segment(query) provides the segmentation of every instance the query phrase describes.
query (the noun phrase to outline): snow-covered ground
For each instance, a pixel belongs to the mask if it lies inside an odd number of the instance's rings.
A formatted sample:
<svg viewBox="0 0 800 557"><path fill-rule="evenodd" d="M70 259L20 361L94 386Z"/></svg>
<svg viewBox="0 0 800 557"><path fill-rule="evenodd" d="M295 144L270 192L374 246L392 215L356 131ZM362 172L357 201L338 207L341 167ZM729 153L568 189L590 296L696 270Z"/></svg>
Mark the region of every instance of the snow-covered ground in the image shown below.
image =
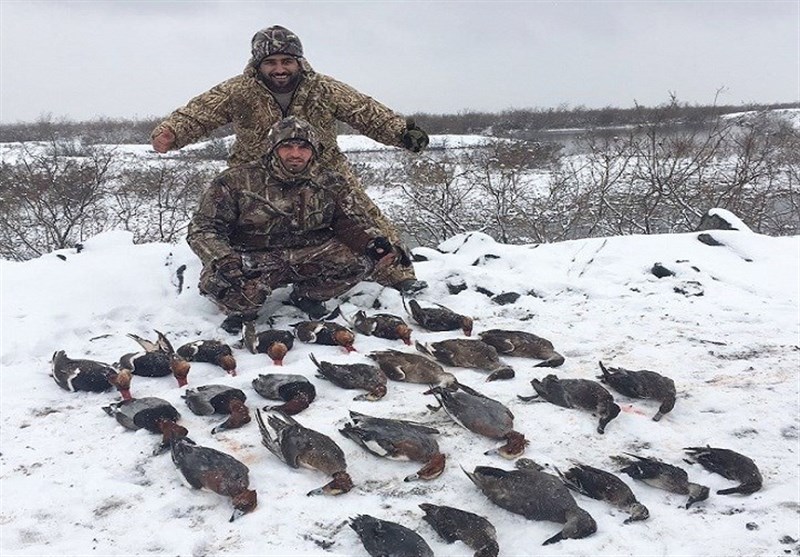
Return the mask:
<svg viewBox="0 0 800 557"><path fill-rule="evenodd" d="M364 355L375 349L414 350L399 342L359 336L350 356L336 348L296 344L280 370L262 356L235 349L240 374L232 378L210 364L193 363L188 386L222 382L245 390L251 410L268 404L249 385L260 372L303 373L317 387L317 400L295 418L335 439L345 452L356 488L343 496L307 498L304 494L328 481L320 472L289 469L262 446L255 421L238 430L209 434L221 417L196 417L187 408L174 379L133 377L133 397L158 396L173 402L196 443L229 453L246 464L259 498L257 510L230 524L231 501L214 493L190 490L181 482L169 455L151 456L158 436L125 430L100 409L118 394L70 393L60 389L48 375L53 351L110 362L138 348L126 332L153 339L155 329L165 331L175 346L200 338L236 341L217 327L223 316L196 291L200 263L186 245L132 244L128 232L109 232L90 239L81 253L65 250L22 263L2 261L1 363L0 554L14 555L367 555L347 519L363 513L400 523L422 534L437 555L472 555L462 542L447 546L422 519L421 502L450 505L485 516L496 526L501 555L776 555L800 553L799 371L800 367L800 237L769 238L744 230L710 232L724 246L708 246L691 234L599 238L543 245L505 246L477 233L451 238L437 250L418 249L428 260L416 264L418 275L432 286L419 297L421 303L436 301L475 318L475 333L492 328L522 329L550 339L567 360L556 369L534 368L535 360L505 358L517 370L515 379L485 383L486 372L452 368L459 380L506 404L516 416L515 427L531 440L525 456L563 470L573 459L612 471L617 469L609 456L628 452L654 457L685 468L693 481L712 487L710 499L685 510L686 498L625 479L652 514L648 521L624 525L625 513L577 494L577 502L595 518L599 530L588 538L541 546L562 525L527 520L491 504L462 472L483 464L511 470L513 463L482 454L497 443L462 429L442 413L430 413L424 386L391 382L387 396L378 402L352 401L355 394L316 378L308 355L334 362L369 362ZM531 395L530 379L552 373L564 378L595 378L599 362L631 369L654 369L674 379L678 393L676 408L659 422L652 421L658 402L615 397L625 411L598 436L595 419L581 411L519 401L516 394ZM403 483L420 465L376 458L339 434L349 410L428 423L440 429L439 443L448 460L444 475L430 482ZM761 469L765 487L751 496L715 494L731 482L683 461L683 447L708 445L736 450L752 458ZM378 298L383 311L405 315L398 293L363 282L342 307L348 316ZM279 290L265 311L276 313L276 327L285 328L301 316L280 303L287 293ZM456 332L430 333L412 324L414 339L426 342L459 336ZM514 304L498 305L477 289L496 294L516 292L522 295ZM179 294L174 274L180 265L187 265L185 288ZM676 274L658 279L650 271L657 261ZM469 289L451 295L445 284L463 282Z"/></svg>

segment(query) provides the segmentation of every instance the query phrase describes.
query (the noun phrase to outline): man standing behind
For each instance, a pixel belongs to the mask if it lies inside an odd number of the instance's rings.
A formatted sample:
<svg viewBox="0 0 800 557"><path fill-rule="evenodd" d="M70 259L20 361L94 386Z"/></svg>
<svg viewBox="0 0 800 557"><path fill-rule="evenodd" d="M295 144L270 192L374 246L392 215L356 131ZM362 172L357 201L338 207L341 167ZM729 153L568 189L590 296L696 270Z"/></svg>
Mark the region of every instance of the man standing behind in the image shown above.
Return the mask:
<svg viewBox="0 0 800 557"><path fill-rule="evenodd" d="M337 144L336 123L342 121L368 137L387 145L402 147L418 153L428 145L428 136L423 130L377 101L347 85L332 78L315 72L304 58L301 40L288 29L276 25L257 32L251 42L251 58L242 74L223 82L193 99L185 106L176 110L153 130L151 136L153 148L160 154L199 141L221 126L232 123L236 137L228 161L231 167L261 159L268 151L266 139L270 127L286 116L295 116L309 122L319 132L322 150L318 155L321 166L342 174L357 201L369 213L392 244L401 246L399 235L364 191L352 169ZM426 283L416 280L413 267L394 264L377 270L371 275L371 279L406 293L416 292L426 287Z"/></svg>
<svg viewBox="0 0 800 557"><path fill-rule="evenodd" d="M217 177L202 194L198 209L190 222L187 241L203 263L199 287L201 292L215 301L228 316L221 326L228 332L237 333L245 321L252 320L273 289L294 284L288 301L315 319L327 314L324 302L347 291L372 271L392 264L397 253L355 197L342 175L318 168L317 157L320 151L320 144L313 129L304 121L289 116L272 127L265 141L266 154L261 161L230 168Z"/></svg>

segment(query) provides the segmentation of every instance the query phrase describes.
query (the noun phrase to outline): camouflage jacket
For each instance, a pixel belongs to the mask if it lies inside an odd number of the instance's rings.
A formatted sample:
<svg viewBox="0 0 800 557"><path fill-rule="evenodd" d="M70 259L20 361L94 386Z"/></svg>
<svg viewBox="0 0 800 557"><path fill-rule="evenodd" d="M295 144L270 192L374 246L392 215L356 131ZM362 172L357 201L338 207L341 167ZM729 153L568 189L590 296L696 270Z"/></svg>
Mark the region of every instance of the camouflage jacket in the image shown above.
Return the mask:
<svg viewBox="0 0 800 557"><path fill-rule="evenodd" d="M271 126L286 116L295 116L309 122L319 133L323 147L320 160L321 166L346 174L352 172L337 144L336 121L342 121L370 138L387 145L402 147L401 138L406 129L405 119L384 105L346 84L314 71L306 60L302 58L303 76L295 91L286 114L263 82L257 78L257 69L249 65L240 75L223 82L189 101L187 105L176 110L152 131L152 138L168 127L176 136L175 148L180 148L205 138L215 129L232 122L236 137L228 161L230 167L258 160L265 155L265 138Z"/></svg>
<svg viewBox="0 0 800 557"><path fill-rule="evenodd" d="M212 265L217 261L231 254L278 249L288 249L320 245L335 237L359 255L363 255L368 241L382 235L374 221L357 201L342 175L331 172L317 173L315 178L304 177L293 181L281 179L264 163L250 163L228 169L216 178L202 194L198 208L190 223L187 238L189 244L205 266Z"/></svg>

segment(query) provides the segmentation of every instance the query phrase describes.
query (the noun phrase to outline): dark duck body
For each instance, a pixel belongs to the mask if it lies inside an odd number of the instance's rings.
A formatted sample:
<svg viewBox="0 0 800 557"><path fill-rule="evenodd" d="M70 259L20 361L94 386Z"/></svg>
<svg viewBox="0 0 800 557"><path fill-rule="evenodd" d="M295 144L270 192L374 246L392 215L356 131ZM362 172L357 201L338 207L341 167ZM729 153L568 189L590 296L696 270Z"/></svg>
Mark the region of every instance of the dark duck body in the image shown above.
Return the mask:
<svg viewBox="0 0 800 557"><path fill-rule="evenodd" d="M193 389L188 389L182 397L192 412L197 415L228 414L229 418L224 422L212 429L211 434L228 429L234 429L242 426L251 421L249 410L245 404L246 396L244 392L238 389L224 385L206 385Z"/></svg>
<svg viewBox="0 0 800 557"><path fill-rule="evenodd" d="M448 544L459 540L475 551L474 557L497 557L499 548L496 538L496 529L485 517L466 511L452 507L427 503L418 505L426 514L423 518Z"/></svg>
<svg viewBox="0 0 800 557"><path fill-rule="evenodd" d="M443 341L430 343L427 347L416 341L416 348L421 352L432 356L442 363L452 366L479 369L491 372L485 381L491 381L499 379L509 379L515 376L514 369L500 361L496 349L478 339L448 339Z"/></svg>
<svg viewBox="0 0 800 557"><path fill-rule="evenodd" d="M629 486L615 475L601 469L577 463L574 467L559 475L567 487L577 492L594 499L603 501L630 514L629 518L623 522L628 523L647 519L649 515L648 509L638 501Z"/></svg>
<svg viewBox="0 0 800 557"><path fill-rule="evenodd" d="M171 439L186 436L188 431L176 423L180 418L180 414L168 401L154 397L144 397L146 398L133 399L111 404L102 408L108 415L114 417L119 424L128 429L133 430L145 429L153 433L162 434L162 442L155 452L160 452L168 448Z"/></svg>
<svg viewBox="0 0 800 557"><path fill-rule="evenodd" d="M465 471L474 484L495 504L511 512L521 515L530 520L550 521L564 524L564 528L558 533L544 541L543 545L559 542L564 539L577 539L586 537L596 532L596 523L589 514L578 506L567 487L557 477L533 468L508 471L491 467L479 466L471 473Z"/></svg>
<svg viewBox="0 0 800 557"><path fill-rule="evenodd" d="M420 479L429 480L437 478L442 474L445 464L445 457L440 451L437 440L431 436L440 433L436 429L413 422L393 419L377 418L350 411L352 423L348 423L340 430L341 434L357 443L372 454L394 460L406 460L424 463L423 467L417 472L406 477L405 481Z"/></svg>
<svg viewBox="0 0 800 557"><path fill-rule="evenodd" d="M565 408L575 408L587 410L595 413L599 416L598 433L603 434L608 423L619 415L620 407L615 403L612 395L598 382L584 379L561 379L551 374L541 380L535 379L531 380L531 384L536 392L534 396L526 397L519 396L520 400L528 401L543 400Z"/></svg>
<svg viewBox="0 0 800 557"><path fill-rule="evenodd" d="M366 394L357 396L353 400L365 400L374 401L383 398L387 391L387 377L381 369L373 365L363 364L336 364L324 361L319 362L313 354L308 355L319 371L319 377L326 379L343 389L358 389L367 390Z"/></svg>
<svg viewBox="0 0 800 557"><path fill-rule="evenodd" d="M236 361L234 357L230 346L217 340L198 340L184 345L178 348L177 354L190 362L201 362L214 364L220 367L232 376L236 376Z"/></svg>
<svg viewBox="0 0 800 557"><path fill-rule="evenodd" d="M689 508L694 503L706 500L709 495L709 488L689 481L687 472L680 468L657 460L625 453L634 460L623 456L613 457L618 463L626 465L620 471L653 487L674 493L690 496L684 508Z"/></svg>
<svg viewBox="0 0 800 557"><path fill-rule="evenodd" d="M705 468L730 480L740 482L738 486L717 491L717 494L727 495L736 493L745 494L751 494L760 490L763 482L762 476L754 461L746 456L728 449L714 448L708 447L695 447L685 448L684 451Z"/></svg>
<svg viewBox="0 0 800 557"><path fill-rule="evenodd" d="M389 379L396 381L429 385L450 385L456 382L455 376L445 371L440 364L429 358L421 355L393 350L371 352L368 356L376 362Z"/></svg>
<svg viewBox="0 0 800 557"><path fill-rule="evenodd" d="M292 325L295 330L295 335L301 342L316 344L334 346L342 346L347 352L355 351L353 345L355 338L355 334L349 329L332 321L307 321L298 323Z"/></svg>
<svg viewBox="0 0 800 557"><path fill-rule="evenodd" d="M405 344L410 345L411 330L406 322L401 318L394 315L382 313L376 314L368 317L364 311L358 311L354 317L353 328L359 333L368 336L373 336L389 340L402 340Z"/></svg>
<svg viewBox="0 0 800 557"><path fill-rule="evenodd" d="M315 386L303 376L295 374L261 374L251 382L254 389L262 397L272 400L283 400L284 404L271 407L264 407L264 410L276 410L288 415L294 415L307 408L316 396Z"/></svg>
<svg viewBox="0 0 800 557"><path fill-rule="evenodd" d="M434 553L422 537L412 530L394 522L381 520L368 515L360 515L351 519L350 526L358 535L366 551L373 557L433 557Z"/></svg>
<svg viewBox="0 0 800 557"><path fill-rule="evenodd" d="M673 380L653 371L645 370L633 371L622 368L607 368L599 361L603 375L599 377L601 381L608 384L619 393L632 398L653 399L661 402L661 406L652 419L658 421L675 407L676 391Z"/></svg>
<svg viewBox="0 0 800 557"><path fill-rule="evenodd" d="M257 504L257 493L249 488L249 468L232 456L211 448L196 445L192 440L185 437L171 441L171 448L172 460L185 480L192 488L199 489L204 488L232 499L234 510L230 520L231 522L240 516L254 510Z"/></svg>
<svg viewBox="0 0 800 557"><path fill-rule="evenodd" d="M484 454L498 454L508 459L514 459L523 453L528 443L523 434L514 430L514 417L510 410L501 403L484 395L465 385L458 383L454 387L434 387L424 393L434 395L439 403L439 407L429 407L433 411L443 408L452 419L470 431L493 439L506 440L506 444Z"/></svg>
<svg viewBox="0 0 800 557"><path fill-rule="evenodd" d="M445 307L438 304L437 308L422 308L417 301L412 299L408 303L412 317L418 324L427 330L436 332L456 330L462 330L466 336L471 336L473 327L473 320L471 317L459 314Z"/></svg>
<svg viewBox="0 0 800 557"><path fill-rule="evenodd" d="M63 350L54 353L51 362L53 379L60 388L70 391L105 392L115 386L124 400L131 400L130 389L131 373L125 370L118 370L102 362L85 359L70 359Z"/></svg>
<svg viewBox="0 0 800 557"><path fill-rule="evenodd" d="M269 414L265 423L260 411L257 411L257 420L262 438L262 444L272 453L289 466L296 469L302 467L319 471L333 477L329 483L320 488L311 491L306 495L338 495L350 491L353 486L352 481L346 470L347 466L344 451L328 436L300 425L297 421L287 416L282 417L276 414Z"/></svg>
<svg viewBox="0 0 800 557"><path fill-rule="evenodd" d="M480 339L495 348L499 354L510 356L539 359L544 360L534 367L557 367L563 364L565 360L563 356L555 351L553 345L549 340L527 332L514 330L492 329L479 333Z"/></svg>
<svg viewBox="0 0 800 557"><path fill-rule="evenodd" d="M257 333L255 330L252 320L244 323L244 344L252 354L263 353L268 355L275 365L283 365L283 359L288 351L293 347L294 341L294 335L291 331L276 329L272 329Z"/></svg>
<svg viewBox="0 0 800 557"><path fill-rule="evenodd" d="M176 353L163 333L156 331L159 339L154 343L131 333L126 335L139 343L146 352L132 353L126 354L120 358L119 367L128 370L135 375L150 377L162 377L172 374L176 379L180 387L187 385L187 378L191 365L181 356Z"/></svg>

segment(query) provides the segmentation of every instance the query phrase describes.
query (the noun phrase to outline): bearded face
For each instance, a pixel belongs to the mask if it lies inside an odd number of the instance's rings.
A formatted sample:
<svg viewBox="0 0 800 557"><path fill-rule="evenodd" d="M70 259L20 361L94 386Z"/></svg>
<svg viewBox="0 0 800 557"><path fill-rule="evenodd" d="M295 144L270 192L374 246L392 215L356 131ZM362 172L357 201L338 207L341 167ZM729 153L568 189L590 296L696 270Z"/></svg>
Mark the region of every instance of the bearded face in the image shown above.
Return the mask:
<svg viewBox="0 0 800 557"><path fill-rule="evenodd" d="M300 79L302 69L298 59L292 56L281 54L274 54L263 59L258 68L269 89L277 93L289 93L295 89Z"/></svg>

